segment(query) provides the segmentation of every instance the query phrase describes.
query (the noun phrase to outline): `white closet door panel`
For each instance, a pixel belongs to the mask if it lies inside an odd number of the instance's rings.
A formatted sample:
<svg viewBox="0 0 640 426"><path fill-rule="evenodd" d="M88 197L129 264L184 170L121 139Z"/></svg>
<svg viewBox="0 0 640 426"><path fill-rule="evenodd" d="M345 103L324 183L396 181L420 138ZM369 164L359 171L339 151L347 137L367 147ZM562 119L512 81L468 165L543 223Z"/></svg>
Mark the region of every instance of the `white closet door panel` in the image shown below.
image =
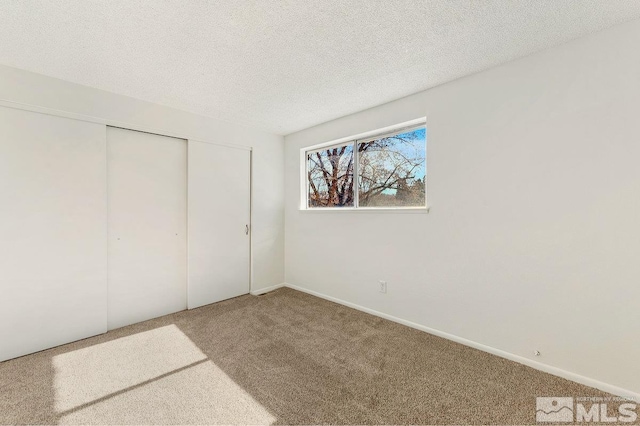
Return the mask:
<svg viewBox="0 0 640 426"><path fill-rule="evenodd" d="M105 332L107 324L106 305L107 268L105 126L10 108L0 107L0 361L45 349Z"/></svg>
<svg viewBox="0 0 640 426"><path fill-rule="evenodd" d="M107 131L108 163L108 215L109 237L108 260L108 328L113 329L186 309L187 191L187 146L185 140L110 127Z"/></svg>
<svg viewBox="0 0 640 426"><path fill-rule="evenodd" d="M250 151L214 145L190 140L188 152L189 158L189 266L188 305L189 309L249 293L250 287L250 215Z"/></svg>

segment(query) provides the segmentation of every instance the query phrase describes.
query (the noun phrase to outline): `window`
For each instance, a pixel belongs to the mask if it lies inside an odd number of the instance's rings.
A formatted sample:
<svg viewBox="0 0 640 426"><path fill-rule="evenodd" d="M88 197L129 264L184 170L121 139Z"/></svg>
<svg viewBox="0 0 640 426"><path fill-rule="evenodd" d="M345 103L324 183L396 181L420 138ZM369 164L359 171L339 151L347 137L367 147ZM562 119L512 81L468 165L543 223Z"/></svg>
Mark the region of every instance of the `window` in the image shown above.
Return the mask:
<svg viewBox="0 0 640 426"><path fill-rule="evenodd" d="M354 191L353 184L354 162L353 143L348 145L336 146L313 152L307 153L309 190L308 201L308 207L354 207Z"/></svg>
<svg viewBox="0 0 640 426"><path fill-rule="evenodd" d="M339 208L358 208L362 209L389 208L426 208L426 129L424 125L402 128L365 138L361 138L312 150L305 151L306 173L306 209Z"/></svg>

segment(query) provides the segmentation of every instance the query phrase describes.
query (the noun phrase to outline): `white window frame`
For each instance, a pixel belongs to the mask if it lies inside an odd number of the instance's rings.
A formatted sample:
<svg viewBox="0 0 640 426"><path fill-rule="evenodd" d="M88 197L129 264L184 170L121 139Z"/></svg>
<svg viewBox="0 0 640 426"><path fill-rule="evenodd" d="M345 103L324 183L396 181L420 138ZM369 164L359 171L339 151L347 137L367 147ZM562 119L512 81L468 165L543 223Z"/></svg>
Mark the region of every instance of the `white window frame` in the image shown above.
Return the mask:
<svg viewBox="0 0 640 426"><path fill-rule="evenodd" d="M428 213L430 209L428 202L428 183L425 175L425 206L367 207L360 207L358 186L359 172L358 168L359 162L357 158L358 150L358 144L416 129L426 127L426 117L417 119L335 140L302 148L300 152L300 211L311 212L366 212L419 213ZM308 193L309 189L308 174L308 154L326 150L328 148L353 145L354 165L353 171L354 177L354 207L309 207ZM428 161L428 156L426 151L425 161Z"/></svg>

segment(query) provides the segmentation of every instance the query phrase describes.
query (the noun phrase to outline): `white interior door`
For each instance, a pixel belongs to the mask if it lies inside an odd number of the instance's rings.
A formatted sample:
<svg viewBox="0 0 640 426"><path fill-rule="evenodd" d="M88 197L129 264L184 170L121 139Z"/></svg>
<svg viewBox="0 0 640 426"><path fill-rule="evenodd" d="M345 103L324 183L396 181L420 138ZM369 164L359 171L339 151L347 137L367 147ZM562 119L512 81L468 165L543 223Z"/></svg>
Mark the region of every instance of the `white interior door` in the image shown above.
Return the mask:
<svg viewBox="0 0 640 426"><path fill-rule="evenodd" d="M189 222L188 283L188 308L193 308L245 294L250 290L250 151L189 140L188 155L189 160L188 217Z"/></svg>
<svg viewBox="0 0 640 426"><path fill-rule="evenodd" d="M23 355L102 333L107 330L106 200L106 149L105 126L0 106L0 361Z"/></svg>
<svg viewBox="0 0 640 426"><path fill-rule="evenodd" d="M112 329L186 309L187 249L187 145L185 140L117 128L107 127L108 229L108 328Z"/></svg>

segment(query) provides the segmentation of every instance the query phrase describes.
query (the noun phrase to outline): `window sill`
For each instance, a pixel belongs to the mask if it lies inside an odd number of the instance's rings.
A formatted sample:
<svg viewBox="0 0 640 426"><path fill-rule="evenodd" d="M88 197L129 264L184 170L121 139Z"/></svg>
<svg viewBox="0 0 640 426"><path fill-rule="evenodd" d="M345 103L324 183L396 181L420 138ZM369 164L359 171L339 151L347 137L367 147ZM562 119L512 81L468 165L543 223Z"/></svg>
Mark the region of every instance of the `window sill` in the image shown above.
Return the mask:
<svg viewBox="0 0 640 426"><path fill-rule="evenodd" d="M298 211L306 213L363 213L370 214L374 213L393 214L428 214L430 210L430 207L406 207L404 208L313 208L309 209L301 208Z"/></svg>

